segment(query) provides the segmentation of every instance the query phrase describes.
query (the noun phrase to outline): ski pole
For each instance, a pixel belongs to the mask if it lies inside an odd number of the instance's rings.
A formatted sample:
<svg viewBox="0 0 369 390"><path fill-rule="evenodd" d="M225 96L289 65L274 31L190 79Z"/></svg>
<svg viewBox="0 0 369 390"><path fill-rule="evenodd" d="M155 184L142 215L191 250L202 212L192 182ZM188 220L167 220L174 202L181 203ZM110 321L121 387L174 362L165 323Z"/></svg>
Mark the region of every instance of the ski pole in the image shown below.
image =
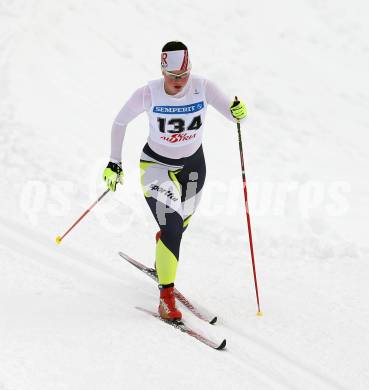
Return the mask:
<svg viewBox="0 0 369 390"><path fill-rule="evenodd" d="M55 240L57 244L60 244L63 238L80 222L93 208L110 190L111 189L107 189L84 213L80 216L76 222L74 222L72 226L61 236L57 236Z"/></svg>
<svg viewBox="0 0 369 390"><path fill-rule="evenodd" d="M243 152L240 121L237 119L237 126L238 134L239 146L241 165L243 185L245 204L247 222L250 248L252 263L254 280L256 296L257 304L258 307L257 316L262 316L263 314L260 309L260 305L258 287L255 262L253 246L251 227L251 223L249 211L248 201L245 172ZM235 97L235 101L239 101L236 95Z"/></svg>

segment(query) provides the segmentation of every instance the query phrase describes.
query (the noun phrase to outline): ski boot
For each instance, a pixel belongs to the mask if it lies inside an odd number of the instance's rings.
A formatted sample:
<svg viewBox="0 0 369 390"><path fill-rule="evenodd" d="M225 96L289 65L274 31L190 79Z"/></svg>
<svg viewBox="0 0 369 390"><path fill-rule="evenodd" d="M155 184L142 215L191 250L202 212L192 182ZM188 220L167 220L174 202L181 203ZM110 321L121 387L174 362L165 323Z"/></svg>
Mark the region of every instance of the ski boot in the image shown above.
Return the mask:
<svg viewBox="0 0 369 390"><path fill-rule="evenodd" d="M160 303L158 309L159 314L162 319L169 321L180 321L182 317L182 313L176 308L174 290L174 285L168 287L159 287L160 291Z"/></svg>

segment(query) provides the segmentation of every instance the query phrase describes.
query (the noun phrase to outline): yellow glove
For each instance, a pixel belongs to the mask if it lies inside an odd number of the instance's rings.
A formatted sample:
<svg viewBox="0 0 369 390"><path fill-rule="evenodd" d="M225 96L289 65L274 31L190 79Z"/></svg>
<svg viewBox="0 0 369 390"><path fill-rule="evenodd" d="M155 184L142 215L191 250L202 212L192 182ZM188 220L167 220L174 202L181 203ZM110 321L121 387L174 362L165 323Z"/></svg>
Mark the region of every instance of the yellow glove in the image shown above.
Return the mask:
<svg viewBox="0 0 369 390"><path fill-rule="evenodd" d="M246 117L247 113L247 109L245 104L241 101L235 99L235 100L231 102L230 106L230 110L232 115L235 119L240 120Z"/></svg>
<svg viewBox="0 0 369 390"><path fill-rule="evenodd" d="M103 173L103 178L106 183L107 187L112 191L115 192L117 183L123 184L123 180L124 174L121 165L121 163L116 164L118 163L109 162Z"/></svg>

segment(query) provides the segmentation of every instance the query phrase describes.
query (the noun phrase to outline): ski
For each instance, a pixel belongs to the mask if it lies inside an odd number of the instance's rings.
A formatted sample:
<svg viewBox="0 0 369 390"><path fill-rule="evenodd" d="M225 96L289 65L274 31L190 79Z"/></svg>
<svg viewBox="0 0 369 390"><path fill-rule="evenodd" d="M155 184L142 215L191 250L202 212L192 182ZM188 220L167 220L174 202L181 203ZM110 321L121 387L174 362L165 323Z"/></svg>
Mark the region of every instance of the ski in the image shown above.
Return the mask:
<svg viewBox="0 0 369 390"><path fill-rule="evenodd" d="M198 309L181 293L175 288L174 291L175 296L178 300L180 302L190 311L197 317L202 320L211 324L215 324L217 320L217 316L208 315L202 312ZM158 282L157 274L155 269L148 267L136 260L135 260L126 254L120 251L119 255L151 278L155 281Z"/></svg>
<svg viewBox="0 0 369 390"><path fill-rule="evenodd" d="M221 350L225 349L226 345L226 338L220 344L213 341L197 332L192 329L182 321L169 321L161 318L158 313L146 309L141 307L137 307L135 308L150 315L169 325L170 325L184 333L185 333L212 348L217 350Z"/></svg>

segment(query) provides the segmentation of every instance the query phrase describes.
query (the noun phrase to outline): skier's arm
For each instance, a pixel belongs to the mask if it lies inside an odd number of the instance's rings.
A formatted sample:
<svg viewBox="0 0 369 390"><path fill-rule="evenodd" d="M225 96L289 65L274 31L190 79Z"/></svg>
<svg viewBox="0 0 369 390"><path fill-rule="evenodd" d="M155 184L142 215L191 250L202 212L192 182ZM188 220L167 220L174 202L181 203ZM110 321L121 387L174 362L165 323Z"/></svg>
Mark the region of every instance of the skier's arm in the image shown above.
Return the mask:
<svg viewBox="0 0 369 390"><path fill-rule="evenodd" d="M111 191L115 191L118 183L123 184L123 180L124 174L121 163L121 154L123 141L128 123L148 108L151 104L151 97L149 88L146 86L140 88L133 94L120 111L114 121L111 132L111 147L110 160L103 172L103 178L107 186Z"/></svg>
<svg viewBox="0 0 369 390"><path fill-rule="evenodd" d="M228 119L234 122L236 120L234 116L235 112L233 106L231 112L231 107L234 103L233 99L230 99L212 82L206 79L205 84L205 92L207 103L211 105L220 113ZM238 118L241 120L246 116L246 108L241 101L240 103L244 110L243 111L244 115L242 115ZM233 110L233 115L231 114Z"/></svg>
<svg viewBox="0 0 369 390"><path fill-rule="evenodd" d="M127 126L129 122L130 122L140 114L146 110L151 104L151 98L150 91L147 85L136 90L119 112L113 123L111 133L111 146L110 161L117 163L121 161L122 146Z"/></svg>

